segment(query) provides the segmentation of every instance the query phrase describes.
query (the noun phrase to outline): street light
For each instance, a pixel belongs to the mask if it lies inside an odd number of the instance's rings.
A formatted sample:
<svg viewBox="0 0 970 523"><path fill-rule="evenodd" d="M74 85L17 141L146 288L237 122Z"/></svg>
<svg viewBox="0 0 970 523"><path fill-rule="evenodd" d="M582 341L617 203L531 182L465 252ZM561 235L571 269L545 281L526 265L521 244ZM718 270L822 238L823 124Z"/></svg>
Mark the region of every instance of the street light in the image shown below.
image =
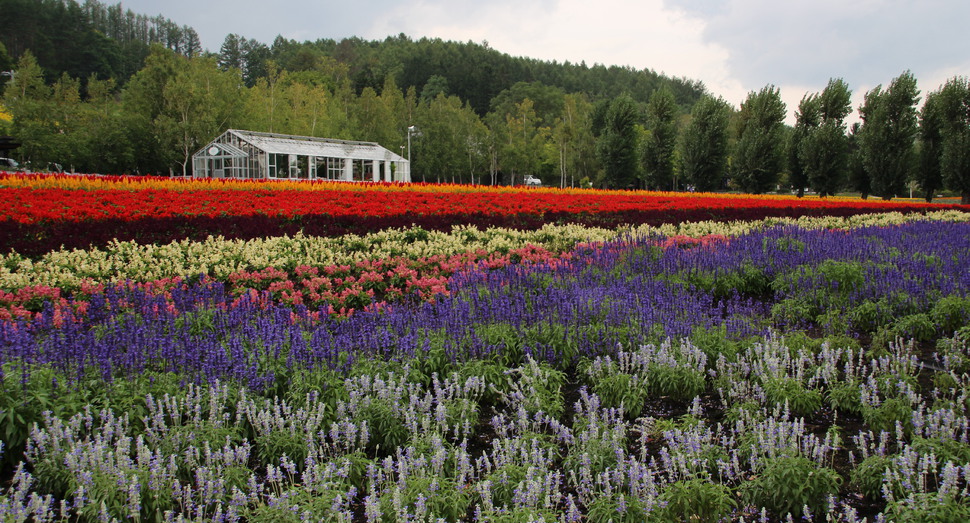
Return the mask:
<svg viewBox="0 0 970 523"><path fill-rule="evenodd" d="M407 128L407 152L408 168L409 178L410 178L411 168L411 136L418 133L417 127L414 125L412 125ZM411 180L407 180L410 182Z"/></svg>

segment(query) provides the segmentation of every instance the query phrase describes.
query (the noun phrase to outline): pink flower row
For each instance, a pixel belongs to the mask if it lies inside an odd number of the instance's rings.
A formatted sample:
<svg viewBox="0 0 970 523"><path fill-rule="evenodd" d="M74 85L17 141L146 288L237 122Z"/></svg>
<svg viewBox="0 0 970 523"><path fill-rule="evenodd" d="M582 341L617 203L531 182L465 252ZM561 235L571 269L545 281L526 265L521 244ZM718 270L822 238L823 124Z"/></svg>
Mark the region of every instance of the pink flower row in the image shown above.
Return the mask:
<svg viewBox="0 0 970 523"><path fill-rule="evenodd" d="M292 305L302 305L312 310L322 309L330 314L348 315L357 310L379 308L409 299L432 301L438 296L450 295L448 285L453 274L460 269L476 265L486 269L493 269L514 263L526 264L546 262L571 257L570 253L555 253L538 246L530 245L503 253L480 250L448 256L437 255L415 259L400 257L360 261L353 265L335 265L320 267L302 265L288 271L273 267L252 271L241 271L231 274L224 282L228 291L238 298L246 294L255 299L260 292L273 300ZM46 302L51 302L56 312L69 307L77 314L84 315L90 296L107 291L108 284L87 280L73 293L49 286L29 286L9 292L0 291L0 320L29 319L40 313ZM188 284L181 276L145 282L126 282L117 284L117 288L139 289L157 296L164 296L171 303L171 289Z"/></svg>

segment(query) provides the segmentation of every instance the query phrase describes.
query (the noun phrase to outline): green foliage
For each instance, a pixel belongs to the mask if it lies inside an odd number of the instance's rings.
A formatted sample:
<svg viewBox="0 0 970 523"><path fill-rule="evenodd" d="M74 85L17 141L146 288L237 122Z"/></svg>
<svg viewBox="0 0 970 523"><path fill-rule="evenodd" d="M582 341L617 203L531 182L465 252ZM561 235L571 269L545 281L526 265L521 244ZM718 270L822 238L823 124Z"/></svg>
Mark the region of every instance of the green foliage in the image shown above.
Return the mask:
<svg viewBox="0 0 970 523"><path fill-rule="evenodd" d="M635 496L627 495L623 493L612 494L599 496L591 502L587 508L587 520L592 523L642 523L646 517L646 509L643 503Z"/></svg>
<svg viewBox="0 0 970 523"><path fill-rule="evenodd" d="M383 456L393 454L399 446L404 444L411 435L400 416L396 413L394 407L386 400L374 398L358 415L359 419L367 422L370 433L370 438L368 442L368 450L374 454Z"/></svg>
<svg viewBox="0 0 970 523"><path fill-rule="evenodd" d="M902 523L960 523L970 520L970 505L965 497L957 497L952 495L944 496L941 502L940 496L934 493L916 493L905 498L891 501L887 506L885 513L887 520Z"/></svg>
<svg viewBox="0 0 970 523"><path fill-rule="evenodd" d="M866 300L849 310L847 315L852 328L859 332L868 333L874 332L879 328L888 325L893 321L894 317L892 309L887 299L884 297L876 301L870 300Z"/></svg>
<svg viewBox="0 0 970 523"><path fill-rule="evenodd" d="M659 512L660 518L669 521L695 521L703 523L713 523L726 520L737 506L732 490L726 486L704 479L680 480L670 484L664 490L659 499L663 507Z"/></svg>
<svg viewBox="0 0 970 523"><path fill-rule="evenodd" d="M337 514L333 513L332 507L335 500L347 494L340 485L335 485L331 488L317 488L310 490L298 487L286 492L272 503L259 505L251 509L249 520L271 523L301 523L309 519L323 523L342 521Z"/></svg>
<svg viewBox="0 0 970 523"><path fill-rule="evenodd" d="M681 140L681 171L685 183L693 184L697 191L718 191L724 187L728 153L728 127L729 107L724 100L705 96L693 107L691 122L683 132Z"/></svg>
<svg viewBox="0 0 970 523"><path fill-rule="evenodd" d="M565 383L566 375L545 362L540 363L530 357L525 365L509 371L512 385L512 393L508 395L511 402L516 403L521 402L521 406L529 413L544 412L550 416L557 417L564 411L565 402L561 389Z"/></svg>
<svg viewBox="0 0 970 523"><path fill-rule="evenodd" d="M675 183L675 166L676 162L675 149L678 134L676 118L679 112L673 93L669 88L664 87L654 92L651 96L646 111L647 123L650 133L642 148L643 152L642 160L646 185L649 189L662 190L676 190Z"/></svg>
<svg viewBox="0 0 970 523"><path fill-rule="evenodd" d="M863 412L863 406L861 400L861 393L859 384L853 381L835 384L827 391L826 398L828 404L834 409L860 416Z"/></svg>
<svg viewBox="0 0 970 523"><path fill-rule="evenodd" d="M10 465L19 461L25 448L30 428L33 424L43 421L43 412L51 412L54 416L67 417L83 410L90 398L86 397L86 387L73 386L64 375L48 366L29 365L25 366L12 363L3 363L0 378L0 441L3 445L3 465Z"/></svg>
<svg viewBox="0 0 970 523"><path fill-rule="evenodd" d="M860 150L863 164L871 182L872 191L886 199L902 194L908 181L912 178L916 163L915 139L917 135L917 119L916 104L919 93L914 76L907 71L893 80L885 90L878 86L866 93L864 102L859 111L863 122L860 132Z"/></svg>
<svg viewBox="0 0 970 523"><path fill-rule="evenodd" d="M848 141L844 119L851 111L850 92L845 82L840 79L831 79L822 93L804 97L798 110L803 116L796 124L796 133L799 137L797 147L797 160L800 171L809 185L821 196L833 195L843 186L848 152Z"/></svg>
<svg viewBox="0 0 970 523"><path fill-rule="evenodd" d="M712 327L697 326L692 329L689 339L693 345L702 350L707 358L708 362L715 362L720 355L724 355L728 360L733 360L735 356L741 348L742 342L729 339L727 335L726 325L710 326Z"/></svg>
<svg viewBox="0 0 970 523"><path fill-rule="evenodd" d="M942 298L935 303L929 312L932 323L936 324L940 331L946 335L950 335L962 327L970 324L970 298L951 295Z"/></svg>
<svg viewBox="0 0 970 523"><path fill-rule="evenodd" d="M941 142L939 161L940 169L944 183L949 188L963 194L962 203L970 203L970 152L970 116L966 109L970 102L970 81L962 77L954 77L947 81L933 97L938 99L941 124Z"/></svg>
<svg viewBox="0 0 970 523"><path fill-rule="evenodd" d="M495 470L484 479L490 482L489 491L492 497L491 501L495 507L514 507L513 499L515 491L519 486L521 482L526 480L527 476L527 469L521 465L511 464L507 464L500 467Z"/></svg>
<svg viewBox="0 0 970 523"><path fill-rule="evenodd" d="M818 390L806 389L800 382L793 378L778 377L768 379L763 386L769 405L783 405L787 404L792 413L797 416L804 417L810 416L822 406L822 394Z"/></svg>
<svg viewBox="0 0 970 523"><path fill-rule="evenodd" d="M866 422L875 433L879 433L881 431L894 432L896 427L897 422L901 423L908 433L912 431L912 407L906 399L893 397L886 400L878 406L874 407L864 407L863 412L863 417Z"/></svg>
<svg viewBox="0 0 970 523"><path fill-rule="evenodd" d="M927 94L924 104L919 116L918 153L918 166L916 178L927 202L931 202L938 189L943 186L943 180L941 168L941 160L943 149L943 131L945 123L943 114L942 99L938 90Z"/></svg>
<svg viewBox="0 0 970 523"><path fill-rule="evenodd" d="M396 513L395 506L399 506L410 514L416 515L423 520L429 516L436 518L443 518L447 521L458 521L464 519L471 503L471 497L468 492L459 485L451 477L431 477L419 475L408 478L403 486L397 485L386 491L380 498L382 521L389 523L400 521L403 514ZM426 509L426 514L415 514L415 506L419 499L423 497L423 504Z"/></svg>
<svg viewBox="0 0 970 523"><path fill-rule="evenodd" d="M928 314L912 314L901 318L896 321L893 326L893 330L900 336L906 339L914 339L921 342L927 342L935 339L937 330L935 325Z"/></svg>
<svg viewBox="0 0 970 523"><path fill-rule="evenodd" d="M605 116L604 126L597 147L597 152L604 169L607 182L610 188L637 188L636 178L637 170L637 137L635 126L640 119L639 109L634 101L628 96L624 95L615 99L611 102Z"/></svg>
<svg viewBox="0 0 970 523"><path fill-rule="evenodd" d="M683 366L672 367L656 364L649 368L646 378L646 382L651 393L656 395L669 397L677 401L689 401L704 392L706 385L705 377L703 373L689 367Z"/></svg>
<svg viewBox="0 0 970 523"><path fill-rule="evenodd" d="M958 465L970 463L970 444L958 440L916 437L910 446L916 451L924 455L935 455L939 463L944 463L948 461Z"/></svg>
<svg viewBox="0 0 970 523"><path fill-rule="evenodd" d="M759 507L764 507L781 517L790 513L796 517L801 516L805 505L814 512L824 509L829 495L836 495L843 480L835 470L821 466L807 458L799 456L771 458L766 460L760 473L755 479L743 485L743 490L750 502Z"/></svg>
<svg viewBox="0 0 970 523"><path fill-rule="evenodd" d="M887 469L891 467L892 460L886 456L873 455L866 458L852 470L850 481L853 487L857 488L862 494L871 499L880 499L883 495L882 491L884 475Z"/></svg>
<svg viewBox="0 0 970 523"><path fill-rule="evenodd" d="M735 181L745 193L763 193L773 189L783 168L784 124L786 108L780 96L780 91L775 86L766 86L758 93L750 92L745 102L742 103L737 122L739 137L732 160L732 168Z"/></svg>

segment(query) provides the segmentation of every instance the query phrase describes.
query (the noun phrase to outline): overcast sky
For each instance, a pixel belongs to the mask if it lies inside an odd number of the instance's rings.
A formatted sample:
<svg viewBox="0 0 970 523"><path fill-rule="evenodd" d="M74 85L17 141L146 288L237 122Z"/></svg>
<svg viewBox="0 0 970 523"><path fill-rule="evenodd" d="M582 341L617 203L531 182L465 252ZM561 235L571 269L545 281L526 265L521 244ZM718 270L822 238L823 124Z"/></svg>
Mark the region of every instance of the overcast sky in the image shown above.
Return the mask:
<svg viewBox="0 0 970 523"><path fill-rule="evenodd" d="M648 68L670 76L701 80L711 93L738 107L748 93L770 84L778 86L788 106L789 122L803 94L821 91L832 77L844 79L852 90L856 110L865 92L880 84L885 85L905 70L913 72L923 93L935 90L949 77L970 75L970 2L963 0L398 0L295 0L275 2L264 0L123 0L123 7L145 15L161 14L176 23L196 28L204 47L217 53L226 35L232 32L271 45L277 35L300 41L356 36L371 40L404 33L413 39L438 37L445 40L485 42L500 52L540 59Z"/></svg>

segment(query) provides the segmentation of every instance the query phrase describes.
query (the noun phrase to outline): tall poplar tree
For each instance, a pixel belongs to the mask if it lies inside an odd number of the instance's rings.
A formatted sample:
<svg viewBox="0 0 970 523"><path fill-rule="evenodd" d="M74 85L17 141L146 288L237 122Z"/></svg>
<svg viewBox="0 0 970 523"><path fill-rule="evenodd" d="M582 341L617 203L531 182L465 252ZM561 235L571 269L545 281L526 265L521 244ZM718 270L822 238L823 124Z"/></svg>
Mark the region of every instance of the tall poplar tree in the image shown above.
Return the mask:
<svg viewBox="0 0 970 523"><path fill-rule="evenodd" d="M639 119L638 108L635 102L628 95L622 95L611 102L606 113L602 132L600 136L597 148L599 157L604 169L605 178L608 185L613 188L623 189L636 187L637 175L637 137L636 124Z"/></svg>
<svg viewBox="0 0 970 523"><path fill-rule="evenodd" d="M919 139L919 154L917 174L917 180L927 202L931 202L935 192L943 186L943 182L940 162L943 148L943 131L944 125L942 111L942 100L939 91L934 91L927 95L920 113Z"/></svg>
<svg viewBox="0 0 970 523"><path fill-rule="evenodd" d="M845 119L851 111L851 92L843 79L832 79L816 100L819 118L817 126L808 128L808 132L799 143L798 157L809 184L820 196L834 195L845 182L848 148Z"/></svg>
<svg viewBox="0 0 970 523"><path fill-rule="evenodd" d="M916 106L919 94L915 77L907 71L895 78L885 90L878 86L866 93L864 104L859 108L863 124L860 131L860 147L864 167L871 181L872 191L887 200L903 192L906 184L912 177L916 164L915 140L918 132L918 120Z"/></svg>
<svg viewBox="0 0 970 523"><path fill-rule="evenodd" d="M662 190L675 190L675 153L677 138L677 122L678 108L673 92L667 87L662 87L653 93L648 104L646 113L649 136L643 148L643 165L645 182L648 188Z"/></svg>
<svg viewBox="0 0 970 523"><path fill-rule="evenodd" d="M776 184L784 163L784 122L786 107L781 98L778 88L768 85L759 92L751 92L742 104L738 118L738 140L733 160L734 178L743 191L756 194L768 191Z"/></svg>
<svg viewBox="0 0 970 523"><path fill-rule="evenodd" d="M683 133L681 148L681 171L686 182L692 184L696 190L703 191L719 190L724 186L728 152L728 129L729 107L725 100L704 96L694 107L691 114L691 121Z"/></svg>
<svg viewBox="0 0 970 523"><path fill-rule="evenodd" d="M942 148L940 156L940 168L945 185L952 190L958 191L961 195L961 204L970 205L970 83L966 77L954 77L946 82L939 92L943 125L942 140Z"/></svg>
<svg viewBox="0 0 970 523"><path fill-rule="evenodd" d="M799 198L803 197L808 184L808 178L801 155L802 144L806 142L811 133L818 127L820 119L820 107L817 93L804 95L795 114L796 122L787 144L787 160L789 176L789 182Z"/></svg>

